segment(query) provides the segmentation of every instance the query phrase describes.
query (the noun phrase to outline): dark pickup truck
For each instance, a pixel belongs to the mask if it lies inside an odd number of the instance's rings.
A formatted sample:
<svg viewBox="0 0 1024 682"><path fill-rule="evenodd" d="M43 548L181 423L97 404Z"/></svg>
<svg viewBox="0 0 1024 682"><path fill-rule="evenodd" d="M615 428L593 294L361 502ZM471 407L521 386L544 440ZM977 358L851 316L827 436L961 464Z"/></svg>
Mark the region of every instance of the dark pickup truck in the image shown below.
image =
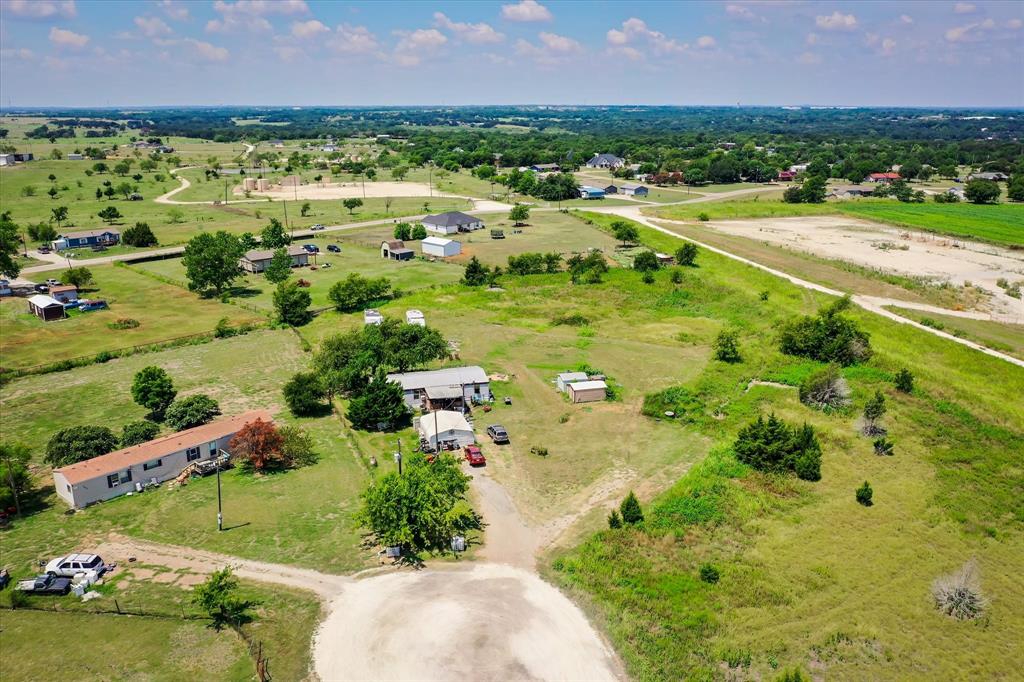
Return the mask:
<svg viewBox="0 0 1024 682"><path fill-rule="evenodd" d="M65 595L70 592L72 582L70 578L53 576L48 574L42 574L30 580L19 581L17 585L18 590L35 594L54 594Z"/></svg>

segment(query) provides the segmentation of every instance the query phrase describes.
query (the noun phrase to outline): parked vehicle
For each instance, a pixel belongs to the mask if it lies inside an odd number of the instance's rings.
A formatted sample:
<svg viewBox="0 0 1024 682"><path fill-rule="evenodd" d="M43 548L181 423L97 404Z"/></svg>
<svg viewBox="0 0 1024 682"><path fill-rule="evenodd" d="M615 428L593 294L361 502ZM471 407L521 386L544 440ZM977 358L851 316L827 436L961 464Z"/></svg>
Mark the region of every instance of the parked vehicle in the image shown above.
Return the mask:
<svg viewBox="0 0 1024 682"><path fill-rule="evenodd" d="M52 251L51 250L50 246L46 245L42 245L38 247L37 251L41 254L48 254Z"/></svg>
<svg viewBox="0 0 1024 682"><path fill-rule="evenodd" d="M325 229L325 226L321 224L316 224L311 227L311 231L320 231Z"/></svg>
<svg viewBox="0 0 1024 682"><path fill-rule="evenodd" d="M71 589L71 578L59 577L49 574L44 574L38 576L33 579L20 581L17 584L16 589L20 591L29 592L35 594L56 594L65 595L69 593Z"/></svg>
<svg viewBox="0 0 1024 682"><path fill-rule="evenodd" d="M107 302L101 299L78 299L77 304L80 311L91 311L105 309L108 307Z"/></svg>
<svg viewBox="0 0 1024 682"><path fill-rule="evenodd" d="M307 253L319 253L319 247L314 244L303 244L302 247Z"/></svg>
<svg viewBox="0 0 1024 682"><path fill-rule="evenodd" d="M37 284L32 288L38 293L49 293L49 287L45 284Z"/></svg>
<svg viewBox="0 0 1024 682"><path fill-rule="evenodd" d="M6 588L10 581L10 575L7 567L0 569L0 591Z"/></svg>
<svg viewBox="0 0 1024 682"><path fill-rule="evenodd" d="M62 284L61 281L56 279L51 278L46 280L46 284L51 287L55 286L59 286Z"/></svg>
<svg viewBox="0 0 1024 682"><path fill-rule="evenodd" d="M493 425L489 425L486 430L488 436L491 437L492 441L496 443L509 443L510 441L508 434L505 428L497 423Z"/></svg>
<svg viewBox="0 0 1024 682"><path fill-rule="evenodd" d="M45 570L48 575L72 577L79 573L94 570L101 574L107 569L100 556L93 554L71 554L66 556L56 558L47 563Z"/></svg>
<svg viewBox="0 0 1024 682"><path fill-rule="evenodd" d="M331 244L327 246L327 250L333 253L339 253L342 251L341 250L339 246L334 244Z"/></svg>
<svg viewBox="0 0 1024 682"><path fill-rule="evenodd" d="M486 460L479 447L475 445L467 445L464 449L465 460L472 466L482 466L486 464Z"/></svg>

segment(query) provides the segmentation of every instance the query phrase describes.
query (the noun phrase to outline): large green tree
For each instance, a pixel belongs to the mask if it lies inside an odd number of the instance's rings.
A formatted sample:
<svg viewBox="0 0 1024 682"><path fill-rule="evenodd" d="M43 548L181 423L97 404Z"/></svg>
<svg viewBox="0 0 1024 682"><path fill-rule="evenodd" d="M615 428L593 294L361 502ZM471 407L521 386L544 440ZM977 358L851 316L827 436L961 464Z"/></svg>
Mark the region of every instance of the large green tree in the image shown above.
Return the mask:
<svg viewBox="0 0 1024 682"><path fill-rule="evenodd" d="M995 181L980 179L968 181L964 188L964 195L967 200L976 204L996 203L1001 193L999 185Z"/></svg>
<svg viewBox="0 0 1024 682"><path fill-rule="evenodd" d="M273 302L278 320L291 326L300 326L306 324L312 317L309 307L311 303L311 297L308 291L300 286L295 282L281 282L274 291Z"/></svg>
<svg viewBox="0 0 1024 682"><path fill-rule="evenodd" d="M176 395L172 380L164 369L154 366L147 366L134 375L131 391L132 397L137 404L150 410L152 416L158 419L162 419L164 412L174 399Z"/></svg>
<svg viewBox="0 0 1024 682"><path fill-rule="evenodd" d="M443 554L451 551L451 541L454 536L466 534L481 527L481 519L473 510L467 499L469 477L462 473L459 463L449 454L443 453L430 463L421 454L407 456L402 476L393 471L377 478L362 495L362 506L358 515L359 522L372 532L377 542L384 546L400 546L412 561L422 552Z"/></svg>
<svg viewBox="0 0 1024 682"><path fill-rule="evenodd" d="M387 380L383 371L379 369L373 379L354 397L349 402L346 416L352 424L354 428L371 431L392 429L406 422L411 414L404 400L404 395L401 385Z"/></svg>
<svg viewBox="0 0 1024 682"><path fill-rule="evenodd" d="M9 278L15 278L20 274L21 266L16 259L21 241L18 225L13 222L10 212L5 212L0 215L0 275Z"/></svg>
<svg viewBox="0 0 1024 682"><path fill-rule="evenodd" d="M69 427L62 429L53 435L48 441L44 460L53 467L61 467L102 455L115 450L119 444L119 440L110 429L104 426L87 425Z"/></svg>
<svg viewBox="0 0 1024 682"><path fill-rule="evenodd" d="M287 280L291 274L292 264L292 258L288 253L286 248L282 247L275 250L270 262L264 270L264 276L271 283L278 284Z"/></svg>
<svg viewBox="0 0 1024 682"><path fill-rule="evenodd" d="M292 240L279 220L275 218L271 218L269 224L260 232L261 246L266 249L277 249L288 246Z"/></svg>
<svg viewBox="0 0 1024 682"><path fill-rule="evenodd" d="M391 290L391 282L386 278L367 278L357 273L350 273L345 279L335 283L328 292L328 298L339 312L352 312L360 310L370 303L384 299L390 296Z"/></svg>
<svg viewBox="0 0 1024 682"><path fill-rule="evenodd" d="M20 516L25 495L32 489L32 476L28 467L31 457L30 449L23 444L13 443L2 443L0 447L0 508L6 509L13 506Z"/></svg>
<svg viewBox="0 0 1024 682"><path fill-rule="evenodd" d="M192 596L192 602L211 618L213 627L218 630L226 626L239 626L252 618L248 611L257 603L238 596L238 581L234 577L230 568L223 568L212 573L207 580L195 587Z"/></svg>
<svg viewBox="0 0 1024 682"><path fill-rule="evenodd" d="M215 417L222 414L218 402L204 394L196 394L175 400L166 408L165 419L167 424L177 431L188 429L208 423Z"/></svg>
<svg viewBox="0 0 1024 682"><path fill-rule="evenodd" d="M240 239L222 230L215 233L202 233L192 238L186 245L183 260L190 290L205 294L214 293L218 294L241 274L237 263L243 252Z"/></svg>

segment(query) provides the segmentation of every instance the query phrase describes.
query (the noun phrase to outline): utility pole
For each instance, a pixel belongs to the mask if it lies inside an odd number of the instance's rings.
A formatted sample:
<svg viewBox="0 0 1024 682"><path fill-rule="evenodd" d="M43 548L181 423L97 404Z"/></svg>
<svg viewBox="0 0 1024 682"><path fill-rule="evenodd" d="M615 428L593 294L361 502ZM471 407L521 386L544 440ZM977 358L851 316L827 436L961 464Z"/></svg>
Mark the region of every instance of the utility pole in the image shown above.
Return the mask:
<svg viewBox="0 0 1024 682"><path fill-rule="evenodd" d="M222 497L220 467L220 457L218 452L215 456L217 486L218 506L217 521L218 531L223 531Z"/></svg>
<svg viewBox="0 0 1024 682"><path fill-rule="evenodd" d="M283 205L284 209L284 217L286 229L288 229L290 236L294 236L291 233L291 228L289 224L287 213L287 204L286 200L282 200Z"/></svg>
<svg viewBox="0 0 1024 682"><path fill-rule="evenodd" d="M401 477L402 473L402 462L401 443L401 439L399 436L397 444L398 446L398 451L394 454L394 458L398 466L398 472Z"/></svg>

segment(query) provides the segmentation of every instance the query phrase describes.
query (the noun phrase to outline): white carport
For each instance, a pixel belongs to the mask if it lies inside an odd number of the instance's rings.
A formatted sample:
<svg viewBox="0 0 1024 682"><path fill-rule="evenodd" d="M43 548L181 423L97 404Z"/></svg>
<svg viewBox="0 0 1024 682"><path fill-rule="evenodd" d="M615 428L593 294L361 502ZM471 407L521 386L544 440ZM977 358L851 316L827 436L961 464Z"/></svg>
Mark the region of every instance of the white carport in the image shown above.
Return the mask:
<svg viewBox="0 0 1024 682"><path fill-rule="evenodd" d="M459 447L475 443L475 437L472 428L461 412L442 410L438 410L422 416L419 421L419 430L423 438L427 440L432 447L437 448L439 442L443 444L453 442Z"/></svg>

